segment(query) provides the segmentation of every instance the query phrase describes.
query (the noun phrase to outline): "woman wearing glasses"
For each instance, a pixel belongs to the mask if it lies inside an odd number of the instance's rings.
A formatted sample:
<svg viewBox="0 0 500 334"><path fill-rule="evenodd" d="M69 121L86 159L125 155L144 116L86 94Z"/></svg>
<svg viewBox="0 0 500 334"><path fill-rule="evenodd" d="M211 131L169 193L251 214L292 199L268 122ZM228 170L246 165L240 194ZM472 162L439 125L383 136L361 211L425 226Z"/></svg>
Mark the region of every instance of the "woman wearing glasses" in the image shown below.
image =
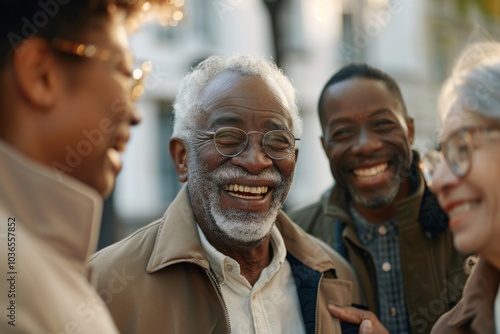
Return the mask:
<svg viewBox="0 0 500 334"><path fill-rule="evenodd" d="M462 300L449 312L441 317L434 327L432 333L500 333L500 295L499 291L500 273L500 43L486 42L472 45L465 51L456 64L452 74L443 87L440 99L440 111L443 122L440 150L428 153L422 162L421 169L430 188L438 197L441 206L449 215L449 225L453 233L455 247L460 251L467 254L478 254L480 259L466 285Z"/></svg>

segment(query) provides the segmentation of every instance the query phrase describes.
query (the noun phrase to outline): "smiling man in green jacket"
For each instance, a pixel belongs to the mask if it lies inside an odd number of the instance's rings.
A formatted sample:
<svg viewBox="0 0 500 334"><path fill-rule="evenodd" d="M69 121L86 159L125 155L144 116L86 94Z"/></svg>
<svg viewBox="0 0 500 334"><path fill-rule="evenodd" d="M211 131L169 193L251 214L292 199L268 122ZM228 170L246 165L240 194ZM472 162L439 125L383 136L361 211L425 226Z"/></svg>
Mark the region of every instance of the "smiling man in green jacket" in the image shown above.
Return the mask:
<svg viewBox="0 0 500 334"><path fill-rule="evenodd" d="M344 256L353 266L358 276L370 310L376 313L390 333L429 333L433 324L441 314L447 311L460 299L466 276L463 267L466 257L454 249L446 215L440 209L435 196L431 194L418 170L419 154L411 148L414 138L414 120L408 115L402 95L396 81L385 73L366 64L349 64L333 75L321 92L318 109L322 130L321 142L330 164L332 174L336 183L317 203L290 213L290 217L306 231L326 242Z"/></svg>

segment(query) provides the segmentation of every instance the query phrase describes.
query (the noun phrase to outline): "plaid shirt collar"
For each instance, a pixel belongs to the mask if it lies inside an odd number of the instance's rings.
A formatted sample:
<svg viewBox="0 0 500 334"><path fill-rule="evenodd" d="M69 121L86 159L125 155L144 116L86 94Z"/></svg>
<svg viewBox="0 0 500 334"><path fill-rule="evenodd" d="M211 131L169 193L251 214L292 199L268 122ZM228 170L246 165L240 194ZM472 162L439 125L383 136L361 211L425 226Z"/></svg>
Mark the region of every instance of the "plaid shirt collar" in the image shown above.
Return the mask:
<svg viewBox="0 0 500 334"><path fill-rule="evenodd" d="M367 220L355 209L353 204L349 201L349 211L351 215L358 234L362 243L366 245L370 244L379 234L387 234L391 235L393 234L397 234L397 224L396 219L392 219L381 223L372 223Z"/></svg>

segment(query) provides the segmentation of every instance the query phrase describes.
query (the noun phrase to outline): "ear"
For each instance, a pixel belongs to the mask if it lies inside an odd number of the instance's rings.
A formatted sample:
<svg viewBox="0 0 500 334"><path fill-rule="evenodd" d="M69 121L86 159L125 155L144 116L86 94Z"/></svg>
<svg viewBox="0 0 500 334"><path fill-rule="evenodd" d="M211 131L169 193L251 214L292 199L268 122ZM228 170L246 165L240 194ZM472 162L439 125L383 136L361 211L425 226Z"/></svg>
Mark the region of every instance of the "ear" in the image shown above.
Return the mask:
<svg viewBox="0 0 500 334"><path fill-rule="evenodd" d="M56 59L48 41L41 38L36 37L25 41L18 46L13 54L13 68L20 93L24 98L26 102L30 104L38 110L49 110L55 103L57 95L57 72L55 71Z"/></svg>
<svg viewBox="0 0 500 334"><path fill-rule="evenodd" d="M411 145L413 145L415 133L414 124L414 120L412 117L408 116L406 119L406 121L408 129L408 137Z"/></svg>
<svg viewBox="0 0 500 334"><path fill-rule="evenodd" d="M299 153L299 149L297 148L295 148L295 162L297 162Z"/></svg>
<svg viewBox="0 0 500 334"><path fill-rule="evenodd" d="M188 156L186 147L184 141L178 138L172 138L169 143L169 147L171 156L174 163L179 181L183 183L188 181Z"/></svg>

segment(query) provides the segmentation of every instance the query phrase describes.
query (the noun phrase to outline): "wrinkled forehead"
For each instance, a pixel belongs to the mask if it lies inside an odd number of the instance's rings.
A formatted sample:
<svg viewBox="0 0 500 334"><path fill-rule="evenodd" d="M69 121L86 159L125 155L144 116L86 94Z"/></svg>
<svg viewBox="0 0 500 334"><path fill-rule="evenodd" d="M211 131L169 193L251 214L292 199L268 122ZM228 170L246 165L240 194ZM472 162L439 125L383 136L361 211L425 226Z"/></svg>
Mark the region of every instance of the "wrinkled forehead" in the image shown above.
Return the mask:
<svg viewBox="0 0 500 334"><path fill-rule="evenodd" d="M268 75L261 76L253 75L245 75L229 70L225 70L209 80L207 84L202 89L200 93L200 97L203 105L210 105L215 103L222 98L227 97L244 97L251 93L259 93L262 95L272 94L276 96L285 107L289 108L288 102L284 93L280 86Z"/></svg>
<svg viewBox="0 0 500 334"><path fill-rule="evenodd" d="M238 73L227 70L220 73L210 80L202 89L199 96L201 108L208 114L222 110L226 111L237 110L245 110L253 112L263 112L276 113L277 116L283 117L291 124L292 118L290 106L282 89L270 76L244 76Z"/></svg>

